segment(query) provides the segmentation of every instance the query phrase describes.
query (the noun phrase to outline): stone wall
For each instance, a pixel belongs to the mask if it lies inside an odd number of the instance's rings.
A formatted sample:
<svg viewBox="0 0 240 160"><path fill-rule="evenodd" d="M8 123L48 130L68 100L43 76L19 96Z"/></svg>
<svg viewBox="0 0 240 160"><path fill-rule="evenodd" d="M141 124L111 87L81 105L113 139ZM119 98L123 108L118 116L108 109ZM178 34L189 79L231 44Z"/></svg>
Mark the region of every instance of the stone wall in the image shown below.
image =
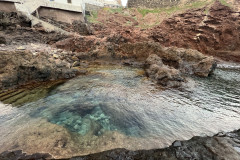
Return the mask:
<svg viewBox="0 0 240 160"><path fill-rule="evenodd" d="M144 8L159 8L169 6L173 6L178 4L181 0L128 0L128 2L127 6L131 8L139 8L137 7L141 8L139 7Z"/></svg>
<svg viewBox="0 0 240 160"><path fill-rule="evenodd" d="M79 21L84 21L84 17L82 13L81 12L77 12L65 10L57 9L54 8L40 7L40 9L38 9L38 13L40 18L44 17L46 18L53 19L57 21L73 24L71 23L76 20Z"/></svg>
<svg viewBox="0 0 240 160"><path fill-rule="evenodd" d="M3 12L17 12L14 2L0 1L0 11Z"/></svg>

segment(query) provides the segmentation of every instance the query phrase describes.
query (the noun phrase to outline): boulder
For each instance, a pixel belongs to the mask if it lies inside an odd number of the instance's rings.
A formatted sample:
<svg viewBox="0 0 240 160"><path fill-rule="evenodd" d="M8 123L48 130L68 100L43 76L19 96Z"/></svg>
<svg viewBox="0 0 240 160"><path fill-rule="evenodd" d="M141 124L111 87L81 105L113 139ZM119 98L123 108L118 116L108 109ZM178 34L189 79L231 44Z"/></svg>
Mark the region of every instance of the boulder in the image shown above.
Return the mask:
<svg viewBox="0 0 240 160"><path fill-rule="evenodd" d="M215 62L213 57L208 57L202 60L194 66L194 71L195 75L202 77L206 77L212 74L215 69L217 65L216 60Z"/></svg>
<svg viewBox="0 0 240 160"><path fill-rule="evenodd" d="M212 57L211 57L204 55L198 51L197 50L180 48L172 47L165 48L165 49L163 53L161 53L160 57L163 59L164 63L175 68L180 70L183 73L189 75L194 75L202 77L206 77L213 73L217 65L215 59Z"/></svg>
<svg viewBox="0 0 240 160"><path fill-rule="evenodd" d="M182 78L179 71L173 68L170 68L166 66L162 66L164 67L160 67L160 68L156 74L155 73L155 78L157 81L157 83L163 86L173 87L177 87L181 86L181 84L184 80L184 78Z"/></svg>
<svg viewBox="0 0 240 160"><path fill-rule="evenodd" d="M147 59L146 61L146 65L145 66L147 67L146 72L148 76L154 80L159 84L165 87L179 87L184 80L185 79L181 77L180 72L180 71L172 67L170 67L166 65L164 65L161 58L155 54L151 54ZM149 65L149 69L148 67Z"/></svg>
<svg viewBox="0 0 240 160"><path fill-rule="evenodd" d="M159 65L157 66L162 66L163 64L162 59L158 56L156 54L152 54L147 58L146 63L146 67L148 67L154 64Z"/></svg>

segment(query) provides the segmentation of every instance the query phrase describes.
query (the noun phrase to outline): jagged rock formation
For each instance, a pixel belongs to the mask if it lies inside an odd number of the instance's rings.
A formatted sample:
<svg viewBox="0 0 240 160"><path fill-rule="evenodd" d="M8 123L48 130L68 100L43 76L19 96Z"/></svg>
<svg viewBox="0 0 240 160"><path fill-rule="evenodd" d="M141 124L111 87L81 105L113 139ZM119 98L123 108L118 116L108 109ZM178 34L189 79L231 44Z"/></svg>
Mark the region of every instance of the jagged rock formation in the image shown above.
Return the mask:
<svg viewBox="0 0 240 160"><path fill-rule="evenodd" d="M193 9L183 13L175 15L172 17L165 20L159 25L152 29L151 30L150 36L155 42L159 42L165 46L174 46L179 47L196 49L201 52L207 54L219 57L225 60L230 60L240 62L240 26L239 28L240 20L240 12L234 11L230 7L223 5L217 0L211 7L210 9L208 8Z"/></svg>

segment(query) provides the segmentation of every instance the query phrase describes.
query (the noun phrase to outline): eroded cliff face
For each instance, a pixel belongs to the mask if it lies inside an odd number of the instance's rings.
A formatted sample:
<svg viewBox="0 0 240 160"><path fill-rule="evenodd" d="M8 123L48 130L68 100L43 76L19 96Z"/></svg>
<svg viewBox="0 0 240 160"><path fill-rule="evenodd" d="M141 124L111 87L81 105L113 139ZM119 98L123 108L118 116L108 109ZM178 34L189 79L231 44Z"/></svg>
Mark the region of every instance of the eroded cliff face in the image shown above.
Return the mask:
<svg viewBox="0 0 240 160"><path fill-rule="evenodd" d="M201 7L194 8L185 10L179 7L179 12L176 8L176 13L171 13L171 16L160 10L147 10L150 12L143 16L138 9L124 10L122 14L117 12L113 14L108 13L104 11L99 12L97 20L99 23L93 25L95 29L95 36L100 37L103 35L113 38L119 37L119 43L128 42L135 43L133 42L153 41L167 47L174 46L189 49L187 48L195 49L205 54L212 55L224 60L239 62L240 60L240 50L239 46L240 40L240 30L239 26L240 22L239 1L233 1L228 4L224 4L218 1L211 3L207 3Z"/></svg>
<svg viewBox="0 0 240 160"><path fill-rule="evenodd" d="M235 61L240 62L240 12L236 11L233 11L230 7L222 5L218 0L209 8L205 8L190 10L184 13L176 15L163 21L162 23L154 28L150 32L150 36L153 40L162 44L165 46L174 46L179 47L196 49L201 52L207 54L215 56L225 60Z"/></svg>

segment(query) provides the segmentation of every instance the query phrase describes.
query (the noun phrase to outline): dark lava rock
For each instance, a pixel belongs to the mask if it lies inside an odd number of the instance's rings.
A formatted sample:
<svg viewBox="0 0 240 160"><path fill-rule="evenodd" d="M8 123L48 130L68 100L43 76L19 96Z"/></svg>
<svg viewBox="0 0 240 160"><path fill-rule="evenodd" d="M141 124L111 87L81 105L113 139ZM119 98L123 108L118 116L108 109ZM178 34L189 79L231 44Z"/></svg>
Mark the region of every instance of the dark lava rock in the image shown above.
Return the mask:
<svg viewBox="0 0 240 160"><path fill-rule="evenodd" d="M158 56L154 54L152 54L147 58L146 62L146 66L149 67L146 71L147 75L151 78L157 81L157 83L163 86L172 87L177 87L181 86L181 82L185 81L184 80L184 78L180 76L180 71L176 69L163 64L162 59Z"/></svg>
<svg viewBox="0 0 240 160"><path fill-rule="evenodd" d="M5 38L4 37L0 37L0 44L6 44L7 43Z"/></svg>
<svg viewBox="0 0 240 160"><path fill-rule="evenodd" d="M240 154L239 150L240 148L240 143L235 141L240 139L240 130L235 131L229 133L233 136L230 137L226 135L225 137L220 137L216 135L212 137L193 137L192 139L185 141L175 141L170 147L162 149L144 150L135 151L131 151L124 149L116 149L99 153L83 156L70 158L70 160L104 160L108 159L115 160L121 160L125 159L130 160L224 160L240 160Z"/></svg>
<svg viewBox="0 0 240 160"><path fill-rule="evenodd" d="M7 151L0 154L0 160L44 160L51 159L52 156L50 154L46 153L36 153L31 155L27 155L27 154L22 152L21 150L16 150L18 151Z"/></svg>

